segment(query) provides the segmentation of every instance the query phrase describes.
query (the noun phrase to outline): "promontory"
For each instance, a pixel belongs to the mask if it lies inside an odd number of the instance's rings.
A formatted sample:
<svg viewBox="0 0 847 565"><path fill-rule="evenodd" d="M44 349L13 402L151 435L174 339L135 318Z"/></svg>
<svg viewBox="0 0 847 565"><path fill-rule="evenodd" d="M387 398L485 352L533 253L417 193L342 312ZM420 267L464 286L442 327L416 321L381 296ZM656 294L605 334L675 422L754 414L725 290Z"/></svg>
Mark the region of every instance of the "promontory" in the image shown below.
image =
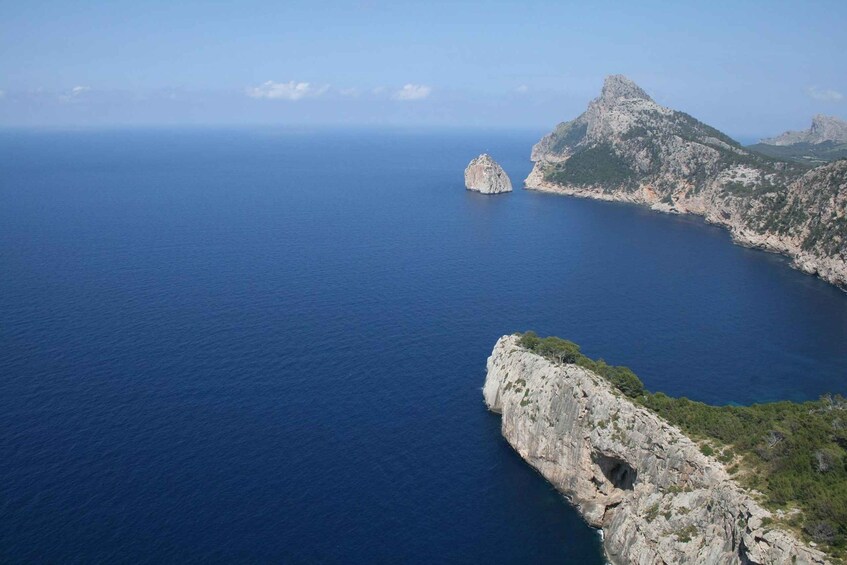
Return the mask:
<svg viewBox="0 0 847 565"><path fill-rule="evenodd" d="M659 105L645 91L624 76L608 76L599 97L590 102L586 111L571 121L560 124L533 147L531 158L536 164L525 182L529 189L600 199L643 204L660 211L703 215L707 221L727 228L737 243L789 255L795 267L847 289L847 159L813 166L793 160L775 159L746 148L728 136L685 113ZM833 120L818 120L817 133L829 135L839 127Z"/></svg>
<svg viewBox="0 0 847 565"><path fill-rule="evenodd" d="M841 399L824 399L816 403L764 405L760 407L715 407L647 392L632 371L586 358L575 344L556 338L540 339L530 333L500 337L489 357L483 395L489 409L502 415L502 434L514 449L570 500L590 525L602 529L606 556L614 564L823 564L831 561L820 549L840 545L840 514L831 519L820 512L842 502L840 472L815 468L815 457L808 457L809 471L803 474L784 469L783 450L792 443L792 435L817 424L823 429L845 409ZM789 475L803 494L815 481L828 480L830 497L823 494L818 501L800 500L800 508L774 511L765 506L776 501L741 485L737 477L755 480L757 468L765 481L776 482ZM741 417L749 419L755 442L747 457L743 442L729 448L693 438L662 416L684 410L684 421L713 428L725 421L733 434L746 427ZM779 410L792 416L794 429L776 427L767 419ZM789 498L783 483L766 492ZM761 457L763 467L748 467L744 460ZM834 442L820 453L840 452L841 448ZM804 535L818 540L805 542Z"/></svg>

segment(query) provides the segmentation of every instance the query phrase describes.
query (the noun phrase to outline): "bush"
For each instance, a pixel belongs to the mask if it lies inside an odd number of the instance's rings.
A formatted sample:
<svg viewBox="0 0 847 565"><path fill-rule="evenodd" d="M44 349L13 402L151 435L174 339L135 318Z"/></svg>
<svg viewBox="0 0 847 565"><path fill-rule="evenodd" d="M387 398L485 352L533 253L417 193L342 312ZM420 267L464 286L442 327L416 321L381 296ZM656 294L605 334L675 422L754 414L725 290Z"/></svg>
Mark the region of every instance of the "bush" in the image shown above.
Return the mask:
<svg viewBox="0 0 847 565"><path fill-rule="evenodd" d="M628 396L635 397L642 395L645 391L643 383L629 368L621 366L612 366L605 363L602 359L595 361L582 354L578 345L570 341L551 336L540 339L535 332L527 331L518 340L519 345L555 362L569 364L576 364L588 369L612 383L616 388Z"/></svg>
<svg viewBox="0 0 847 565"><path fill-rule="evenodd" d="M620 157L609 144L597 144L573 155L546 175L546 179L556 184L569 185L599 185L609 187L616 187L632 182L633 172L624 158Z"/></svg>

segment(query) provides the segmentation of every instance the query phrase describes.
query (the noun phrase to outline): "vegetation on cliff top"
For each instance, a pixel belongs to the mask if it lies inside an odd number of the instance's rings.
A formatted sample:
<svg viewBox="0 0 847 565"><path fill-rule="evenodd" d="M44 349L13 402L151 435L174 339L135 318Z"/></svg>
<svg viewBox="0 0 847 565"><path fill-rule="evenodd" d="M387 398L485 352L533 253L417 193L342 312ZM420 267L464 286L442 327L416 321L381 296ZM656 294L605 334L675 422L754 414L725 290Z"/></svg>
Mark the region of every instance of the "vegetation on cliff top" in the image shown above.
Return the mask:
<svg viewBox="0 0 847 565"><path fill-rule="evenodd" d="M629 368L611 366L600 360L593 360L583 355L575 343L555 337L539 338L533 331L520 335L519 345L556 362L578 364L606 379L622 392L696 439L707 439L711 444L704 444L704 453L712 452L725 463L741 484L763 493L769 506L775 510L785 510L785 524L803 531L808 538L827 547L833 555L839 556L847 547L847 399L840 396L825 396L816 401L797 403L788 401L740 406L715 406L647 391L638 377Z"/></svg>
<svg viewBox="0 0 847 565"><path fill-rule="evenodd" d="M597 144L576 153L567 160L557 165L551 170L545 173L545 179L554 183L564 185L572 184L582 186L600 185L599 186L615 187L628 184L633 179L633 173L625 159L616 154L613 148L607 144Z"/></svg>

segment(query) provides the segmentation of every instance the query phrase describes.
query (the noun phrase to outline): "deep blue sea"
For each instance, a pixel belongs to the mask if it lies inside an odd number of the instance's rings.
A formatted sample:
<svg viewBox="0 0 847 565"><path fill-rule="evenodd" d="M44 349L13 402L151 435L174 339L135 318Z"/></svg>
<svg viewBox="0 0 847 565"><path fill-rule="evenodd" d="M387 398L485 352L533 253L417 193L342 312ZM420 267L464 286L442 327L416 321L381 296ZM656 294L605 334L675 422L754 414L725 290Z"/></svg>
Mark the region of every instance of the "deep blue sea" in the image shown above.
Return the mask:
<svg viewBox="0 0 847 565"><path fill-rule="evenodd" d="M826 391L847 393L847 294L790 268L784 258L732 245L727 233L696 218L657 214L640 208L522 191L491 197L464 191L462 172L469 159L486 150L502 163L517 187L530 169L529 150L542 131L265 130L7 131L0 133L0 562L551 563L602 563L599 539L557 493L510 449L499 434L500 417L486 412L481 394L487 356L500 335L526 329L571 338L589 355L632 367L651 389L717 403L815 398Z"/></svg>

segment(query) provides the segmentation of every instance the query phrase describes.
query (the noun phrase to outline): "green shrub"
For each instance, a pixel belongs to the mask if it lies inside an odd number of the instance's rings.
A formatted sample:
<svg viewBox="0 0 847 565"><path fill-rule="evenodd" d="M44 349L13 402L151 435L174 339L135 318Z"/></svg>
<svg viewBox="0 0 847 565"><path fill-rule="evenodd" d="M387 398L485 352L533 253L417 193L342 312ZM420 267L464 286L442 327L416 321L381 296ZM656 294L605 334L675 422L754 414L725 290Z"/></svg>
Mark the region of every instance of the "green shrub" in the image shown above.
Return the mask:
<svg viewBox="0 0 847 565"><path fill-rule="evenodd" d="M614 187L629 183L632 179L633 173L625 159L619 156L609 144L598 144L576 153L545 175L546 180L563 185L596 185Z"/></svg>
<svg viewBox="0 0 847 565"><path fill-rule="evenodd" d="M523 347L555 362L579 365L596 373L610 382L619 390L628 396L635 397L642 395L645 389L642 382L629 368L621 366L610 366L602 360L595 361L582 354L578 345L570 341L551 336L540 339L535 332L527 331L518 339L518 344Z"/></svg>

